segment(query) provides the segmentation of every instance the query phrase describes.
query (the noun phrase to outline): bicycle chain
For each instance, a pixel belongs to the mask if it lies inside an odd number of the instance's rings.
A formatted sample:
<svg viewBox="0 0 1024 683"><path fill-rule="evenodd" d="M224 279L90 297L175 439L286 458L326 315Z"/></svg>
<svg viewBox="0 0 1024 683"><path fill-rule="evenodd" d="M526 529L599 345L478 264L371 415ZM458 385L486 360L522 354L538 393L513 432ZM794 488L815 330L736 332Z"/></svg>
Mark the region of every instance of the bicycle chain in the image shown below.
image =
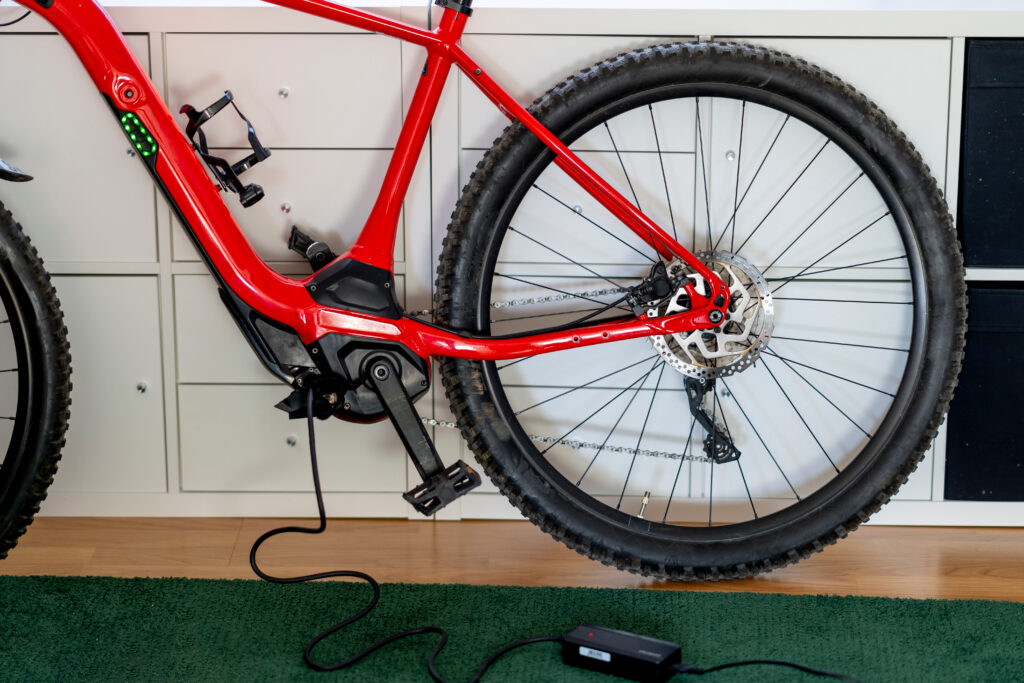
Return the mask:
<svg viewBox="0 0 1024 683"><path fill-rule="evenodd" d="M638 449L626 447L604 445L593 442L587 442L575 440L559 439L534 435L528 435L531 441L547 444L562 444L574 450L586 450L603 451L633 455L639 455L692 462L711 463L713 458L685 453L675 453L664 451L654 451L646 449ZM420 418L423 423L430 426L452 429L458 429L458 425L454 422L427 418Z"/></svg>
<svg viewBox="0 0 1024 683"><path fill-rule="evenodd" d="M591 298L602 295L627 293L629 289L621 287L587 291L578 293L570 293L523 299L495 302L491 304L491 308L498 309L516 306L528 305L582 298ZM433 316L434 308L407 313L411 317Z"/></svg>

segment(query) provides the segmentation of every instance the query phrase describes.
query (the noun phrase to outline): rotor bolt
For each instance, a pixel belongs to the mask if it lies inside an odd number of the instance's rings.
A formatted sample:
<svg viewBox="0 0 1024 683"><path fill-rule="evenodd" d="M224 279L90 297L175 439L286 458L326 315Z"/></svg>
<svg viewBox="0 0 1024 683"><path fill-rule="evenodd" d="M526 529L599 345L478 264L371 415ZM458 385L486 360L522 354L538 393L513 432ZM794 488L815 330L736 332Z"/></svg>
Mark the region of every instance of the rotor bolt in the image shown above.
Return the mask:
<svg viewBox="0 0 1024 683"><path fill-rule="evenodd" d="M287 214L291 213L292 209L292 205L287 202L281 204L280 208L281 212Z"/></svg>
<svg viewBox="0 0 1024 683"><path fill-rule="evenodd" d="M296 446L298 442L296 435L290 435L286 437L286 445L290 447Z"/></svg>
<svg viewBox="0 0 1024 683"><path fill-rule="evenodd" d="M148 384L144 381L140 381L136 387L138 393L143 394L148 390Z"/></svg>
<svg viewBox="0 0 1024 683"><path fill-rule="evenodd" d="M725 156L726 160L731 162L736 160L736 154L734 151L730 150L726 152Z"/></svg>
<svg viewBox="0 0 1024 683"><path fill-rule="evenodd" d="M278 94L279 98L283 99L287 99L291 93L287 87L283 87L279 89Z"/></svg>
<svg viewBox="0 0 1024 683"><path fill-rule="evenodd" d="M574 205L572 208L573 211L578 214L582 214L583 212L582 206L578 205Z"/></svg>

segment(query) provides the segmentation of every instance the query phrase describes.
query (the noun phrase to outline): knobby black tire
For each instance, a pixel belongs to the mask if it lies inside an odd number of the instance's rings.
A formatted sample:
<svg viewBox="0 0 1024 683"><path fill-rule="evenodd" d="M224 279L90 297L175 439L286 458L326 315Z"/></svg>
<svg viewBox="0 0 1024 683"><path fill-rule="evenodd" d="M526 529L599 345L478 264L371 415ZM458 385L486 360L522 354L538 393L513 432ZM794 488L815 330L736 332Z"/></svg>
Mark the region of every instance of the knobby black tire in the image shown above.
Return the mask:
<svg viewBox="0 0 1024 683"><path fill-rule="evenodd" d="M834 123L868 152L891 183L910 218L923 262L921 277L927 292L927 323L917 381L901 419L872 458L858 457L801 512L772 523L770 515L757 533L710 542L678 541L601 513L546 472L537 449L516 438L516 428L503 417L501 397L490 382L486 363L450 358L441 360L442 380L464 438L494 483L534 524L583 555L632 572L675 579L697 580L745 577L793 563L844 537L889 501L924 456L949 405L961 363L966 323L966 292L961 255L946 204L922 158L892 122L872 102L833 75L794 57L773 50L728 43L664 44L621 54L571 76L534 102L529 111L568 143L579 133L573 126L593 112L644 89L676 83L726 83L765 91L791 100ZM503 235L527 184L552 157L520 123L510 125L480 161L454 211L438 265L435 310L440 324L474 333L488 333L485 297Z"/></svg>
<svg viewBox="0 0 1024 683"><path fill-rule="evenodd" d="M0 293L12 325L12 336L19 347L18 386L29 389L15 416L15 436L0 465L0 559L5 558L24 533L38 511L56 472L68 425L71 387L69 343L57 295L35 249L9 211L0 203Z"/></svg>

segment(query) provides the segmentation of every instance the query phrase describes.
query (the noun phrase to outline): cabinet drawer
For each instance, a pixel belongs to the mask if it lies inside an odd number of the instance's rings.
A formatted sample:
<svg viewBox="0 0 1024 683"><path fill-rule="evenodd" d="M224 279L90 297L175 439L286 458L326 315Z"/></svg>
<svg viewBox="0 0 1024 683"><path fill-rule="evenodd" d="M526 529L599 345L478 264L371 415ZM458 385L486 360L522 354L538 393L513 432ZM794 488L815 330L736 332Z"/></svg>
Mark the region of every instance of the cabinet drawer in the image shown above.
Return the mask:
<svg viewBox="0 0 1024 683"><path fill-rule="evenodd" d="M963 365L947 423L945 498L951 500L1004 501L1024 501L1024 454L1020 446L1020 388L1024 382L1024 366L1018 358L1024 337L1024 285L988 283L968 287L968 327Z"/></svg>
<svg viewBox="0 0 1024 683"><path fill-rule="evenodd" d="M0 187L0 197L25 228L45 261L139 262L156 260L154 187L138 156L128 156L129 142L64 39L55 35L4 35L0 43L0 92L10 98L0 110L0 156L34 176L34 181L13 187ZM126 36L127 42L144 67L149 69L149 45L147 36Z"/></svg>
<svg viewBox="0 0 1024 683"><path fill-rule="evenodd" d="M1020 159L1024 146L1024 133L1021 128L1021 113L1024 108L1024 40L968 40L966 44L966 87L964 106L961 161L962 165L958 225L963 241L965 263L969 266L1024 267L1024 236L1020 228L1020 217L1024 207L1024 176Z"/></svg>
<svg viewBox="0 0 1024 683"><path fill-rule="evenodd" d="M241 110L251 120L264 145L270 148L376 148L394 146L402 119L401 74L401 43L382 35L355 33L318 35L226 34L168 34L166 39L169 104L174 112L186 103L204 109L231 89ZM211 145L222 147L248 147L245 125L229 107L204 127Z"/></svg>
<svg viewBox="0 0 1024 683"><path fill-rule="evenodd" d="M216 284L210 275L179 275L174 277L176 336L178 381L185 383L271 383L276 381L258 360L219 297ZM404 301L405 289L405 278L400 274L396 278L397 294L400 302Z"/></svg>
<svg viewBox="0 0 1024 683"><path fill-rule="evenodd" d="M255 250L264 260L305 262L301 257L286 248L291 226L295 225L314 238L326 241L336 252L341 253L356 240L374 204L390 159L390 150L295 150L281 149L272 151L272 156L242 176L245 183L255 182L263 186L266 196L251 208L243 208L235 194L222 194L223 198ZM199 260L198 254L176 218L173 245L175 260ZM400 218L395 250L395 261L404 261L404 215ZM221 150L213 152L233 162L245 156L242 151Z"/></svg>
<svg viewBox="0 0 1024 683"><path fill-rule="evenodd" d="M178 392L179 408L182 491L249 491L272 492L312 491L312 484L308 452L308 436L305 420L292 420L273 406L289 393L286 386L181 385ZM386 420L372 425L358 425L333 419L317 423L317 443L322 485L327 492L404 492L407 488L405 451L390 422Z"/></svg>
<svg viewBox="0 0 1024 683"><path fill-rule="evenodd" d="M73 385L70 428L53 491L74 492L162 492L166 490L166 470L157 278L150 276L67 276L53 278L66 316L71 347Z"/></svg>

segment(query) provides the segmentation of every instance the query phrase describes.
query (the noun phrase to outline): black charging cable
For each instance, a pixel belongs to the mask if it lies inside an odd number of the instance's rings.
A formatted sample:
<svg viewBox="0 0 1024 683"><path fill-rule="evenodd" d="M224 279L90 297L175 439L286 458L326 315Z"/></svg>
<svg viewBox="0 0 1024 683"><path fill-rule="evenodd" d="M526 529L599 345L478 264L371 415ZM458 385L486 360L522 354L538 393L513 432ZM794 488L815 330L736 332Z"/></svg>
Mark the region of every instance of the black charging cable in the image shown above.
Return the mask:
<svg viewBox="0 0 1024 683"><path fill-rule="evenodd" d="M702 675L729 668L753 665L772 665L789 667L810 674L830 678L850 683L861 683L858 679L841 674L813 668L782 660L745 660L705 668L701 668L684 665L676 665L671 668L674 672L683 674Z"/></svg>
<svg viewBox="0 0 1024 683"><path fill-rule="evenodd" d="M306 403L311 466L319 519L318 527L285 526L268 531L255 540L250 552L250 565L257 576L269 582L281 584L290 584L337 577L349 577L361 580L369 584L373 592L372 598L361 610L314 636L304 648L304 662L316 671L335 671L349 667L377 650L406 637L430 633L439 634L440 640L427 659L427 668L432 679L438 683L448 683L436 669L436 659L450 638L446 630L434 625L410 629L387 636L348 658L332 663L322 663L313 658L312 651L324 639L366 616L375 608L382 596L378 582L367 573L351 570L336 570L291 577L279 577L268 574L259 567L256 559L257 551L265 541L276 535L288 533L319 534L325 531L327 523L317 461L314 426L314 392L311 387L307 392ZM675 664L671 669L677 674L701 675L728 668L751 665L774 665L790 667L811 674L853 683L858 683L857 679L780 660L749 660L702 668ZM492 664L508 652L526 645L542 642L563 642L564 636L538 636L515 641L492 653L474 674L471 683L477 683Z"/></svg>
<svg viewBox="0 0 1024 683"><path fill-rule="evenodd" d="M311 462L314 488L319 517L319 525L315 527L288 526L274 529L263 534L254 543L250 552L250 564L253 570L260 578L273 583L289 584L336 577L349 577L359 579L368 583L374 593L371 600L358 612L318 634L309 641L304 650L304 661L311 668L318 671L335 671L349 667L379 649L391 643L410 636L432 633L440 635L440 640L427 659L427 667L431 677L438 683L448 683L436 669L436 658L447 643L449 637L447 632L439 626L428 626L410 629L389 636L378 641L361 651L341 661L330 663L317 662L312 655L312 651L322 640L364 617L373 610L379 601L381 592L378 582L366 573L350 570L336 570L291 577L275 577L261 570L256 559L257 551L264 542L274 536L287 533L321 534L326 528L326 518L316 453L313 404L314 394L312 387L307 393L307 414ZM562 640L562 636L539 636L514 642L493 653L475 673L472 682L476 683L496 660L511 650L533 643Z"/></svg>

